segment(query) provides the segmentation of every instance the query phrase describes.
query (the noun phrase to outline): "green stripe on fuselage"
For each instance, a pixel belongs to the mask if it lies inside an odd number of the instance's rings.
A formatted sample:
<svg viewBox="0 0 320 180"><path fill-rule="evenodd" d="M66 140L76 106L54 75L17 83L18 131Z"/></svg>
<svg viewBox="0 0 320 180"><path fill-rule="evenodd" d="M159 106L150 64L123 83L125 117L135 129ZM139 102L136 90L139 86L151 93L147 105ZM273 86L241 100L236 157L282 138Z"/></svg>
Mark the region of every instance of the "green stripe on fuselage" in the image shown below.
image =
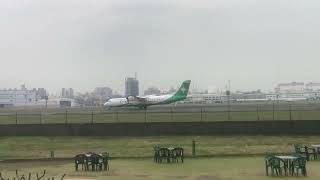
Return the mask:
<svg viewBox="0 0 320 180"><path fill-rule="evenodd" d="M157 105L168 104L172 103L186 99L186 98L188 94L191 81L192 80L187 80L183 82L181 86L176 93L171 96L167 99L163 101L155 103L149 103L151 104L145 103L147 104L143 104L127 105L129 106L133 106L137 107L142 108L153 105Z"/></svg>

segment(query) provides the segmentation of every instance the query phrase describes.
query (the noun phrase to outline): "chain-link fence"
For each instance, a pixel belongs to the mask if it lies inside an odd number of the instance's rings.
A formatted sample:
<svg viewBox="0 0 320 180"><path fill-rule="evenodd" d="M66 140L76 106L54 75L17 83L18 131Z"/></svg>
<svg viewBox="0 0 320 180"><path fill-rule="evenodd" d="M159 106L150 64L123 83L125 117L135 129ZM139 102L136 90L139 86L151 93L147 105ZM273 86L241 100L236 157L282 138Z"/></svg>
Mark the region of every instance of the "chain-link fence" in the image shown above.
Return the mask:
<svg viewBox="0 0 320 180"><path fill-rule="evenodd" d="M0 124L30 124L69 123L92 123L137 122L183 122L216 121L254 121L277 120L320 120L320 104L310 104L270 103L268 104L240 104L204 106L205 105L190 105L168 106L157 108L151 108L146 110L136 109L117 109L109 110L96 108L52 109L46 109L38 110L34 109L20 110L8 110L2 109L0 112Z"/></svg>

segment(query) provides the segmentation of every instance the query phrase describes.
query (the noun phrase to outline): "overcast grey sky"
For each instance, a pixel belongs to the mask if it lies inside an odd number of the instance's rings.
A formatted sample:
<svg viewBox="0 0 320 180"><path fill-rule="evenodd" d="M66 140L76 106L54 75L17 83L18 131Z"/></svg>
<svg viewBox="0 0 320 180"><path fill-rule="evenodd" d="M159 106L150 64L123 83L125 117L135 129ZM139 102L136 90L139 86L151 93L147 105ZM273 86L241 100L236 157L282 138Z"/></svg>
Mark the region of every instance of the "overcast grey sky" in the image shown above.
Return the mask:
<svg viewBox="0 0 320 180"><path fill-rule="evenodd" d="M167 90L172 86L176 86L186 79L191 79L195 88L204 89L216 87L223 88L230 78L232 89L247 90L259 89L268 90L272 89L276 83L295 81L320 81L320 0L314 0L133 0L0 0L0 60L1 64L0 79L0 88L17 87L24 82L28 87L44 87L52 92L64 87L72 87L78 91L89 91L98 86L109 86L122 93L124 88L124 78L137 72L142 90L152 85Z"/></svg>

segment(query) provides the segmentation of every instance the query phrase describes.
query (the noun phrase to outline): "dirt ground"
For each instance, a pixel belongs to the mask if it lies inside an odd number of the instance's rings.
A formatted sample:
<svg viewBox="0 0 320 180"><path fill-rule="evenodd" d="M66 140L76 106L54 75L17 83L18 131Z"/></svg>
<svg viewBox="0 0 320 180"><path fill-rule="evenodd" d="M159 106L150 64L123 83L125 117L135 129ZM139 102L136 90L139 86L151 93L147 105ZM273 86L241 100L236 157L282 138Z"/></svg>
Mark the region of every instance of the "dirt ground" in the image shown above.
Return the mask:
<svg viewBox="0 0 320 180"><path fill-rule="evenodd" d="M115 159L110 161L110 171L98 171L94 172L90 171L75 171L73 161L69 160L39 161L40 160L0 162L0 167L3 177L12 179L15 175L15 170L18 170L20 175L24 174L25 176L31 173L34 180L37 173L41 174L46 169L46 179L54 177L59 180L63 174L66 174L65 180L102 180L106 179L117 180L121 180L125 179L130 180L157 180L168 179L177 180L181 179L192 180L268 180L272 178L265 175L264 158L255 156L256 157L228 157L206 158L189 158L185 159L185 163L164 163L160 164L154 163L151 158L139 159ZM308 174L307 180L316 180L320 179L320 171L317 170L320 168L320 161L308 162L307 168ZM296 177L283 177L280 179L296 179ZM299 177L299 179L305 179L305 177Z"/></svg>
<svg viewBox="0 0 320 180"><path fill-rule="evenodd" d="M39 168L47 166L57 166L67 164L73 162L70 160L11 160L9 161L4 161L0 162L0 169L10 171L14 171L17 169L22 169L28 167Z"/></svg>

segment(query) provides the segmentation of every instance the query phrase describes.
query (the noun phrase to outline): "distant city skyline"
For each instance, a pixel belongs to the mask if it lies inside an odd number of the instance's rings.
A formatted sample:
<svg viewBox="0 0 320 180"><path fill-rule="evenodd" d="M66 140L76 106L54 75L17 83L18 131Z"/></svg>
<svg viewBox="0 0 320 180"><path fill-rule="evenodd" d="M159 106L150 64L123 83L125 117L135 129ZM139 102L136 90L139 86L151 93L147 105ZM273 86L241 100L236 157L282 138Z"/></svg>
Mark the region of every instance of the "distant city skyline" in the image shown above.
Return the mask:
<svg viewBox="0 0 320 180"><path fill-rule="evenodd" d="M320 64L320 24L318 20L320 16L320 1L312 0L307 1L295 0L262 0L258 1L248 0L184 0L139 0L135 1L119 0L100 1L96 0L58 0L54 1L44 0L30 0L21 2L20 0L1 0L0 5L0 61L1 65L0 78L0 88L13 88L25 83L27 87L45 88L51 93L59 92L62 87L71 87L77 92L92 92L95 87L107 86L124 95L125 78L137 72L140 85L140 94L149 87L156 87L163 90L178 86L183 81L188 79L192 80L191 89L196 88L201 90L218 88L223 89L231 79L231 90L253 90L260 89L264 91L273 90L276 84L287 82L320 82L320 76L319 70Z"/></svg>
<svg viewBox="0 0 320 180"><path fill-rule="evenodd" d="M302 82L293 81L291 82L282 82L277 84L269 90L262 90L257 88L255 89L231 89L233 93L234 92L245 92L256 91L258 90L265 93L273 92L277 92L280 87L280 86L286 89L287 88L291 89L290 88L292 85L301 90L303 89L307 90L312 87L320 87L320 83L318 82L310 82L312 81ZM120 92L116 90L111 86L102 86L98 87L90 88L90 90L86 91L80 91L76 89L72 88L69 88L76 93L94 93L98 89L107 88L111 88L109 91L113 92L114 95L125 95L125 92ZM201 89L194 87L190 89L191 92L195 92L194 91L203 93L204 92L212 93L219 92L223 92L227 90L227 85L223 86L225 87L216 87L212 86L207 88ZM159 89L160 92L169 92L179 87L180 86L171 86L167 88L163 89L159 88L155 86L149 86L144 89L140 89L140 94L144 94L146 90L155 89ZM41 90L48 90L47 88L43 87L31 87L25 84L22 84L18 87L16 87L0 88L0 90L8 89L7 90L21 89L22 88L26 90L33 90L37 88L41 88ZM46 92L50 95L63 96L65 96L60 92L65 90L65 88L61 88L57 91L50 91ZM72 91L72 95L73 97L73 93Z"/></svg>

